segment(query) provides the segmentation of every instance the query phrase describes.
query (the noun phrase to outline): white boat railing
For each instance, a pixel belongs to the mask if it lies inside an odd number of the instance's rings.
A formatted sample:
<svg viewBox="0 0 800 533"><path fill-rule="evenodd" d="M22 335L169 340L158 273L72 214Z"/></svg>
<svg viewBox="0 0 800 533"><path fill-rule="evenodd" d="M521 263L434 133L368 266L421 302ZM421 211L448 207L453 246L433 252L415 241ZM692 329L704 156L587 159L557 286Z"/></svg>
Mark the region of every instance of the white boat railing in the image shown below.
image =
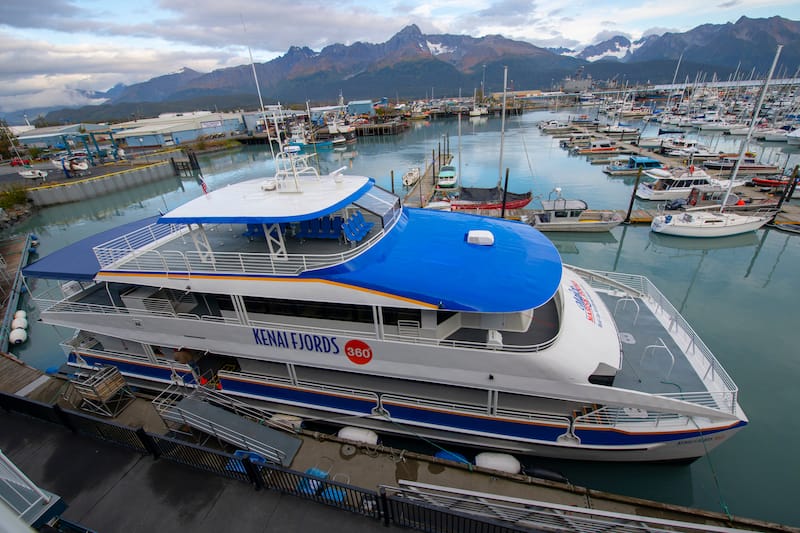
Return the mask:
<svg viewBox="0 0 800 533"><path fill-rule="evenodd" d="M244 371L231 371L219 370L216 375L221 379L241 379L257 383L272 384L284 386L288 385L311 392L316 392L331 393L352 398L356 398L371 401L378 407L378 395L371 391L366 390L325 384L321 383L302 380L298 380L294 382L289 378L273 376L266 376L262 374L257 374Z"/></svg>
<svg viewBox="0 0 800 533"><path fill-rule="evenodd" d="M664 427L673 428L680 427L697 428L693 417L672 412L651 411L639 408L606 406L574 418L576 425L587 426L619 427L628 424L648 424L654 427ZM735 406L735 395L731 393L670 393L658 395L665 397L684 401L705 406L717 410L733 410L731 409L722 409L721 406Z"/></svg>
<svg viewBox="0 0 800 533"><path fill-rule="evenodd" d="M698 376L710 390L706 392L683 393L676 396L680 399L735 414L738 408L738 387L707 346L665 296L645 276L608 272L592 271L569 267L582 275L597 290L615 291L622 290L626 287L636 293L645 302L654 306L668 317L669 330L672 334L681 330L688 340L688 345L681 349L686 356L698 356L705 365L704 373L698 371ZM673 393L662 396L676 397Z"/></svg>
<svg viewBox="0 0 800 533"><path fill-rule="evenodd" d="M557 340L559 335L557 334L552 338L542 343L529 345L492 344L494 343L459 340L453 340L394 334L385 334L383 335L384 340L406 344L411 344L464 349L478 349L482 351L510 352L519 353L533 353L541 351L549 347Z"/></svg>
<svg viewBox="0 0 800 533"><path fill-rule="evenodd" d="M169 240L188 231L175 225L169 225L170 231L160 228L152 228L165 225L155 224L95 247L94 252L102 269L106 271L114 271L118 270L167 273L179 277L190 277L195 273L206 273L210 272L282 275L297 275L307 271L335 265L345 262L360 254L383 236L384 230L377 231L373 236L354 247L342 252L331 254L292 254L281 256L265 253L211 252L164 250L155 249L162 240Z"/></svg>
<svg viewBox="0 0 800 533"><path fill-rule="evenodd" d="M43 491L32 481L9 459L0 450L0 500L4 501L15 515L21 518L30 518L29 514L36 510L40 512L48 507L53 497Z"/></svg>

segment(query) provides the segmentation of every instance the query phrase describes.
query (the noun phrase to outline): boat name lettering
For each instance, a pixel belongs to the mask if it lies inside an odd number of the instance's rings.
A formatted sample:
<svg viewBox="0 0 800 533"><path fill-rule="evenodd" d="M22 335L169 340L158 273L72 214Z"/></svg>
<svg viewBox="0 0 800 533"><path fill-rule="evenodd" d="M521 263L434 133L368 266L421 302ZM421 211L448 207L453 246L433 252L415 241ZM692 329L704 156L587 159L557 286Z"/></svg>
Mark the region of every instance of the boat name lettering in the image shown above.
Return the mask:
<svg viewBox="0 0 800 533"><path fill-rule="evenodd" d="M335 337L329 337L321 335L293 332L279 331L261 328L253 328L253 333L256 344L274 347L281 348L309 351L321 353L339 354L340 350Z"/></svg>
<svg viewBox="0 0 800 533"><path fill-rule="evenodd" d="M586 293L579 283L573 280L569 288L575 302L584 312L587 319L602 328L602 321L595 311L595 307L589 294Z"/></svg>

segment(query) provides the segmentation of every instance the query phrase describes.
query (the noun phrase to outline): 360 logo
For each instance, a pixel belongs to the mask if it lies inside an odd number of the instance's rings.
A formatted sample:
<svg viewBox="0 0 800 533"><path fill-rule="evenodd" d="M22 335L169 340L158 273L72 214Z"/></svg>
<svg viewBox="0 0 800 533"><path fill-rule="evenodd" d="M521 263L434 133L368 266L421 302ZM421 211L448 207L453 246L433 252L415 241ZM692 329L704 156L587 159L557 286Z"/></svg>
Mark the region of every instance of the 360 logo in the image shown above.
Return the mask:
<svg viewBox="0 0 800 533"><path fill-rule="evenodd" d="M347 357L352 363L360 365L367 364L372 360L373 354L371 347L363 341L357 340L349 340L344 347L344 352Z"/></svg>

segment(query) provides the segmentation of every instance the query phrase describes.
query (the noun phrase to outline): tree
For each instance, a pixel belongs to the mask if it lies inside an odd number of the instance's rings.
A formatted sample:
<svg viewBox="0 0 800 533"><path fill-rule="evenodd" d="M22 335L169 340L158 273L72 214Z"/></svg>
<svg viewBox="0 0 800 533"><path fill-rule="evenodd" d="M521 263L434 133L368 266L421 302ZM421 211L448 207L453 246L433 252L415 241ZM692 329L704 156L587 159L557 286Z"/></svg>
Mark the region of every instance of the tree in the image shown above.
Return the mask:
<svg viewBox="0 0 800 533"><path fill-rule="evenodd" d="M11 139L14 137L4 120L0 120L0 156L4 159L8 159L14 156Z"/></svg>

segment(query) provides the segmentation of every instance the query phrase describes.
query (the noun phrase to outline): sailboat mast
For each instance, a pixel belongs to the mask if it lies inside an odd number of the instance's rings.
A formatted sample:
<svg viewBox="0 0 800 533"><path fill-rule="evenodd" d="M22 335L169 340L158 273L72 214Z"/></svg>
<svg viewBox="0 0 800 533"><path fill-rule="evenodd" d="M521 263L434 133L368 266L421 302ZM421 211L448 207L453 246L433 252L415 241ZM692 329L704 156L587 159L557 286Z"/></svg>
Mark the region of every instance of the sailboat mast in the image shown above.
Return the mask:
<svg viewBox="0 0 800 533"><path fill-rule="evenodd" d="M275 155L273 149L271 137L269 130L269 126L267 122L263 101L259 83L253 58L251 48L248 46L249 57L257 91L260 107L261 115L261 119L267 132L268 142L273 159ZM280 144L280 135L278 134L279 146Z"/></svg>
<svg viewBox="0 0 800 533"><path fill-rule="evenodd" d="M740 148L739 155L736 161L732 172L729 178L729 182L727 190L720 208L720 212L724 211L726 205L732 189L733 183L738 174L739 169L747 147L750 141L758 121L761 108L780 55L783 45L778 45L775 56L767 77L762 88L754 110L747 134L743 140Z"/></svg>
<svg viewBox="0 0 800 533"><path fill-rule="evenodd" d="M457 176L459 180L463 179L461 172L461 145L462 123L462 115L459 110L458 117L458 167Z"/></svg>
<svg viewBox="0 0 800 533"><path fill-rule="evenodd" d="M496 186L500 187L502 182L504 139L506 112L506 101L507 79L507 66L504 67L503 95L502 100L501 129L500 150L499 162L498 185Z"/></svg>

